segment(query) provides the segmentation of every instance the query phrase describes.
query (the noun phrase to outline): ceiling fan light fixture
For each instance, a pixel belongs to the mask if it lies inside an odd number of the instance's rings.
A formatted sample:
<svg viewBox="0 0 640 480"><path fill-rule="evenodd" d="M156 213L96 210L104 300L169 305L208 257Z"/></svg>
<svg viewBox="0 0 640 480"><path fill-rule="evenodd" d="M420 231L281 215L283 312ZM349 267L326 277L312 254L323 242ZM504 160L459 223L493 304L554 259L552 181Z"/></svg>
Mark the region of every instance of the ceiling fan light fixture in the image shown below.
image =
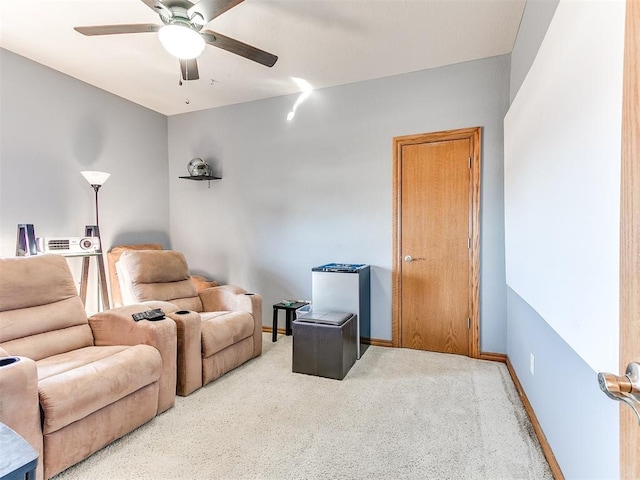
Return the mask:
<svg viewBox="0 0 640 480"><path fill-rule="evenodd" d="M205 41L198 32L186 25L174 24L162 26L158 32L159 39L164 48L172 55L180 59L188 60L196 58L201 54L205 47Z"/></svg>

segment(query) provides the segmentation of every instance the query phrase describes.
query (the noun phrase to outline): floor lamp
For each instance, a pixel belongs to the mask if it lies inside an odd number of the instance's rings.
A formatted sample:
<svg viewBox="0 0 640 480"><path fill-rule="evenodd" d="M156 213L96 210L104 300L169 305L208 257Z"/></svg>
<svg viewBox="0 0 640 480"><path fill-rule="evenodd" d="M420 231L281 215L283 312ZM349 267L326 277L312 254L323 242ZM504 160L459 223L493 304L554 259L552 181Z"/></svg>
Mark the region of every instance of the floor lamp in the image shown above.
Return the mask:
<svg viewBox="0 0 640 480"><path fill-rule="evenodd" d="M98 287L101 294L102 304L105 309L110 308L104 263L102 256L102 242L100 237L99 220L98 194L99 190L106 181L110 177L110 173L95 171L82 171L81 173L91 186L95 193L95 225L88 225L85 229L85 236L97 237L100 242L100 248L96 255L96 259L98 263L99 276L98 280L99 284ZM86 292L90 257L86 255L83 259L82 278L80 295L83 302L86 302Z"/></svg>

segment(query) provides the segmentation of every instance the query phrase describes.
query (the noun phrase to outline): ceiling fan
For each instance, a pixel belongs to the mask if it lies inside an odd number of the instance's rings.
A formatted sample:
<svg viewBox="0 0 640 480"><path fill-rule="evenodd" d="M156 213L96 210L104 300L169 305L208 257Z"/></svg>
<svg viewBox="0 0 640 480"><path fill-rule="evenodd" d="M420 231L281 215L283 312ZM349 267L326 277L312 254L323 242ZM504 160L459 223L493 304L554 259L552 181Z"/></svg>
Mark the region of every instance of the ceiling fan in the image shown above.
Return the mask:
<svg viewBox="0 0 640 480"><path fill-rule="evenodd" d="M164 25L148 24L129 24L74 27L79 33L89 36L136 33L157 32L161 43L168 52L179 59L182 77L183 81L199 79L198 67L196 59L202 52L207 44L220 48L271 68L276 62L278 57L272 54L252 46L210 30L202 30L205 25L215 18L244 1L242 0L201 0L195 4L188 0L141 0L158 14Z"/></svg>

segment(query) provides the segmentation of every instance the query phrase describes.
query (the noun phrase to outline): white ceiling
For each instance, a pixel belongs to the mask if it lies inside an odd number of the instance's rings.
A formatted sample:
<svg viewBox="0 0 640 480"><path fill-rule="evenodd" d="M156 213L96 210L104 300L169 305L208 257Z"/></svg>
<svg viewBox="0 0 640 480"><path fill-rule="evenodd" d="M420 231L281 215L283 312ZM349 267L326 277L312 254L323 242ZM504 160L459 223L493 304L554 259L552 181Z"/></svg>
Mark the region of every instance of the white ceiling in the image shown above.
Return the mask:
<svg viewBox="0 0 640 480"><path fill-rule="evenodd" d="M399 74L508 53L512 50L526 0L247 0L208 23L207 28L270 52L280 57L274 67L268 68L215 47L207 46L198 60L200 79L179 85L180 71L178 61L163 49L155 33L86 37L73 30L74 26L135 23L161 23L158 15L139 0L1 0L0 5L0 46L11 51L163 114L171 115L299 92L300 88L294 78L304 79L316 89Z"/></svg>

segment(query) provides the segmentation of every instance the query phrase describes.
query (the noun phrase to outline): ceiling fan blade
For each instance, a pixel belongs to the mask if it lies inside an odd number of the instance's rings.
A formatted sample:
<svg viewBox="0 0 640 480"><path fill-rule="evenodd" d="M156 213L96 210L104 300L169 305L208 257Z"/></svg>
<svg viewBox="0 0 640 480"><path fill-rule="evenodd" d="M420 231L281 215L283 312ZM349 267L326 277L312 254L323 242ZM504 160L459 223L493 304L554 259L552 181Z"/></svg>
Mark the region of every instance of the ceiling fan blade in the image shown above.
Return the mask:
<svg viewBox="0 0 640 480"><path fill-rule="evenodd" d="M170 19L173 15L171 11L168 6L164 4L159 0L142 0L145 4L155 12L159 14L163 19ZM184 8L188 8L193 4L187 0L182 0L183 4L184 4Z"/></svg>
<svg viewBox="0 0 640 480"><path fill-rule="evenodd" d="M189 18L192 18L195 13L201 15L204 20L204 24L208 23L213 19L239 4L245 0L201 0L192 6L187 11Z"/></svg>
<svg viewBox="0 0 640 480"><path fill-rule="evenodd" d="M90 36L101 35L122 34L135 33L156 32L160 29L160 25L150 24L123 24L119 25L104 25L94 26L74 27L75 30L84 35Z"/></svg>
<svg viewBox="0 0 640 480"><path fill-rule="evenodd" d="M279 58L277 56L257 48L234 39L212 31L208 30L201 33L206 43L211 45L241 56L271 68Z"/></svg>
<svg viewBox="0 0 640 480"><path fill-rule="evenodd" d="M159 0L142 0L148 7L157 12L160 10L168 10L168 8Z"/></svg>
<svg viewBox="0 0 640 480"><path fill-rule="evenodd" d="M187 60L183 59L179 59L181 70L182 78L184 81L195 80L199 79L199 75L197 63L196 59L191 59Z"/></svg>

